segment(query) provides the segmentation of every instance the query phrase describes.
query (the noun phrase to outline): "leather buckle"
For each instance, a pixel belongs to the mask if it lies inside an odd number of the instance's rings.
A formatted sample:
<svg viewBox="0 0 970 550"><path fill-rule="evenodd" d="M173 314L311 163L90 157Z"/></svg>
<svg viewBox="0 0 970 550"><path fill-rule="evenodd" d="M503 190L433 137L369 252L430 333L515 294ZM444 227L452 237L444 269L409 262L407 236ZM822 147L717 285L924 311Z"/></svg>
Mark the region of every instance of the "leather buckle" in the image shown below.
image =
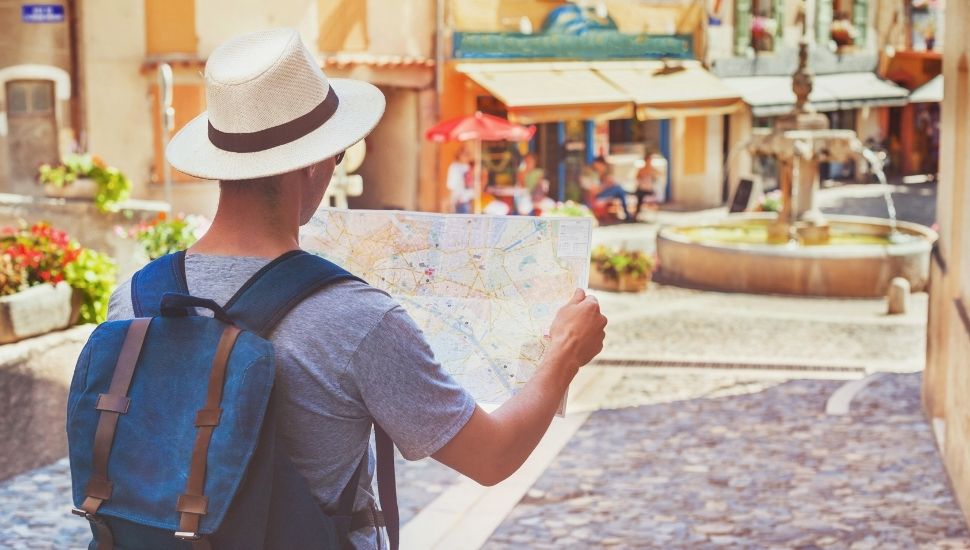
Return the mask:
<svg viewBox="0 0 970 550"><path fill-rule="evenodd" d="M198 540L202 538L202 535L196 532L178 531L174 532L174 537L181 540L192 541Z"/></svg>
<svg viewBox="0 0 970 550"><path fill-rule="evenodd" d="M92 514L82 509L76 507L71 509L72 514L83 518L91 522L100 524L104 522L102 519L95 514Z"/></svg>

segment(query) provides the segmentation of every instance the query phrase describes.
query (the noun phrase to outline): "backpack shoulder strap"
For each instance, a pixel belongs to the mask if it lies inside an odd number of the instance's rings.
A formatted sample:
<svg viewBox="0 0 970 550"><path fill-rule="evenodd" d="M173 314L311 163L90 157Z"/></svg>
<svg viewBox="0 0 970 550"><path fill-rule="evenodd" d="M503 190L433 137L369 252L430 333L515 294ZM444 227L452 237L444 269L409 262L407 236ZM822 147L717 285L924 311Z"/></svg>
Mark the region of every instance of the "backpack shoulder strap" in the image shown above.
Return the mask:
<svg viewBox="0 0 970 550"><path fill-rule="evenodd" d="M257 272L236 294L226 305L225 309L238 325L250 331L266 336L293 307L318 290L339 280L362 280L329 261L304 251L297 250L284 254ZM391 548L397 550L399 538L399 515L396 496L393 443L385 431L375 423L377 450L377 472L381 508ZM367 459L367 454L342 492L340 508L352 507L356 494L358 481Z"/></svg>
<svg viewBox="0 0 970 550"><path fill-rule="evenodd" d="M304 251L299 250L286 253L265 266L240 288L224 307L239 327L266 337L290 310L314 292L328 285L341 280L361 280L338 266L324 259Z"/></svg>
<svg viewBox="0 0 970 550"><path fill-rule="evenodd" d="M162 296L167 293L188 294L185 272L185 251L179 251L161 257L151 262L134 274L131 283L131 299L135 317L155 317L161 314L160 308Z"/></svg>

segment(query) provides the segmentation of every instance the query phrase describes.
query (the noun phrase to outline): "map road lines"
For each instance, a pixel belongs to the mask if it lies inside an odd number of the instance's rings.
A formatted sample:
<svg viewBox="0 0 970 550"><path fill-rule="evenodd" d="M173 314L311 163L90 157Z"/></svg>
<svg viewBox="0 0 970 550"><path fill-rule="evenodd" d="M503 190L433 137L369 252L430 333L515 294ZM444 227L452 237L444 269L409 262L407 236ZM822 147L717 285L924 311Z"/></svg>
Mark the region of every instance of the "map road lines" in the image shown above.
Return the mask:
<svg viewBox="0 0 970 550"><path fill-rule="evenodd" d="M558 308L569 300L575 288L587 287L592 224L589 219L426 214L409 212L321 209L304 229L301 238L302 248L327 258L396 298L405 307L425 334L437 359L480 403L503 403L533 375L545 352L547 331Z"/></svg>

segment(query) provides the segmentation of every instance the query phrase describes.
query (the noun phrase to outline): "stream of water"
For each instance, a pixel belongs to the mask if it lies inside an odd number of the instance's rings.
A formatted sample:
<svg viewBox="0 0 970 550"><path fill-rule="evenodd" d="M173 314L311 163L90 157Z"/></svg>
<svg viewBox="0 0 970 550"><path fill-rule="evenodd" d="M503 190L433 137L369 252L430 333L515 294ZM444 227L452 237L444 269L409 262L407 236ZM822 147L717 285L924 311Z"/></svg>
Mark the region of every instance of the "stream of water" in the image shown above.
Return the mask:
<svg viewBox="0 0 970 550"><path fill-rule="evenodd" d="M872 171L879 181L882 187L890 222L890 241L898 240L901 236L897 229L897 215L892 193L892 189L888 182L883 169L883 163L876 153L870 149L861 146L860 151L861 156L867 161Z"/></svg>

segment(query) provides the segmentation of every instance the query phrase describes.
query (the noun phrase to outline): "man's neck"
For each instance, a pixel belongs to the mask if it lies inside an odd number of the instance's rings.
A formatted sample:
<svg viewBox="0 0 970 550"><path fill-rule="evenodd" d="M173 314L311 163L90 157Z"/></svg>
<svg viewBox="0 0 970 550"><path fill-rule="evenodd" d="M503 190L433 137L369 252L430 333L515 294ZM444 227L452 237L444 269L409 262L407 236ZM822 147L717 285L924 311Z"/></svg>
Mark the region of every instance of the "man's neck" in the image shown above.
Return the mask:
<svg viewBox="0 0 970 550"><path fill-rule="evenodd" d="M292 193L284 193L271 204L252 193L224 193L220 195L218 208L210 228L202 238L189 249L191 253L228 256L244 256L274 258L288 251L299 248L299 196Z"/></svg>

